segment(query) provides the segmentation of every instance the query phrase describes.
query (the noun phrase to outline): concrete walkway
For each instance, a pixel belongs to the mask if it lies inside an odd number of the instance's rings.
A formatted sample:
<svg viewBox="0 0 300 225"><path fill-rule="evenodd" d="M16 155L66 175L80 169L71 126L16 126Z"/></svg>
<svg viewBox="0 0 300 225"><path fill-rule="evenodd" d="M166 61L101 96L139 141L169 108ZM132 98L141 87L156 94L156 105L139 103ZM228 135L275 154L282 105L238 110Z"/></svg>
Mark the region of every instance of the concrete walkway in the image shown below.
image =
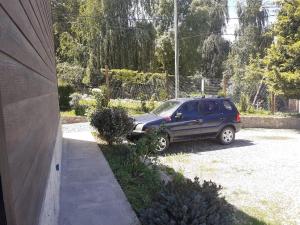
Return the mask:
<svg viewBox="0 0 300 225"><path fill-rule="evenodd" d="M60 202L60 208L59 225L134 225L139 224L138 220L135 214L127 200L121 188L115 178L107 162L102 153L99 149L93 137L89 131L83 131L85 132L64 133L62 163L61 193Z"/></svg>

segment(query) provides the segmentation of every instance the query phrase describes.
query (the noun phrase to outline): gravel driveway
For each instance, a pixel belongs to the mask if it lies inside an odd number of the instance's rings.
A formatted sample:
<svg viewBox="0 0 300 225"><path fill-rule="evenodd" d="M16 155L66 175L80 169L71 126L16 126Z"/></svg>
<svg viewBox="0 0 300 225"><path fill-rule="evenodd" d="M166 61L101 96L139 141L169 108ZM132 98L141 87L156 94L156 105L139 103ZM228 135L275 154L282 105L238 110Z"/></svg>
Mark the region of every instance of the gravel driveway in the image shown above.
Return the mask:
<svg viewBox="0 0 300 225"><path fill-rule="evenodd" d="M201 141L196 142L175 144L171 145L169 152L164 156L160 156L161 163L173 168L187 177L193 179L196 175L202 180L211 180L224 187L222 193L226 198L226 200L232 204L245 215L261 220L254 223L242 221L238 224L261 224L284 225L300 225L300 131L291 130L249 129L245 129L237 134L236 141L233 145L224 147L213 141Z"/></svg>

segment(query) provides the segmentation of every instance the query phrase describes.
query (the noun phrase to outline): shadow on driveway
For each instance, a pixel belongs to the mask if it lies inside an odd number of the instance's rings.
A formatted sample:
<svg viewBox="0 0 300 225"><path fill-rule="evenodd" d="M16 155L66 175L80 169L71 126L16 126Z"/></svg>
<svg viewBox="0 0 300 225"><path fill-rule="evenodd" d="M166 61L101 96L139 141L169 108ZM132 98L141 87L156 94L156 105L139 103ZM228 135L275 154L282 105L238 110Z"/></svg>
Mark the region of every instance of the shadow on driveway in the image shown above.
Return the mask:
<svg viewBox="0 0 300 225"><path fill-rule="evenodd" d="M166 154L187 153L195 153L199 152L216 151L230 149L245 147L254 145L253 141L241 139L236 139L235 142L229 145L222 145L217 142L219 141L213 140L207 140L193 141L187 142L171 143L169 148Z"/></svg>

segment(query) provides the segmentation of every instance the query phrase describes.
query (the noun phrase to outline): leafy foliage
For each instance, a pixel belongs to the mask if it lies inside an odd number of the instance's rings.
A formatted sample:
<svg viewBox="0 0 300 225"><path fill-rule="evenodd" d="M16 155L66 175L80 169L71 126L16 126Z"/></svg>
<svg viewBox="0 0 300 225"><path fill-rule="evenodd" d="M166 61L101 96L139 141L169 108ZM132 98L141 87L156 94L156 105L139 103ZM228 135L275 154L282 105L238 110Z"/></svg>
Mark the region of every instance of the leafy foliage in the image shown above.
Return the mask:
<svg viewBox="0 0 300 225"><path fill-rule="evenodd" d="M133 121L132 119L128 117L127 113L124 109L120 108L105 108L104 107L96 109L96 111L92 113L91 118L91 125L96 128L101 138L102 138L107 141L109 145L111 145L115 142L119 143L120 142L124 139L129 132L133 129Z"/></svg>
<svg viewBox="0 0 300 225"><path fill-rule="evenodd" d="M109 101L108 90L106 86L102 86L98 89L94 89L93 88L92 93L96 100L96 109L100 109L104 107L107 107L109 103Z"/></svg>
<svg viewBox="0 0 300 225"><path fill-rule="evenodd" d="M54 18L55 44L58 60L62 62L67 62L72 65L77 65L85 70L85 76L83 80L86 85L94 88L99 86L99 79L102 80L101 70L105 65L116 69L123 68L147 72L151 71L174 74L174 34L172 30L173 24L173 0L148 1L142 0L88 0L84 1L76 0L52 0ZM201 73L206 77L220 77L223 70L222 60L226 59L228 43L221 37L228 16L227 7L227 0L184 0L179 3L180 25L180 33L183 38L180 41L180 71L183 81L197 72Z"/></svg>
<svg viewBox="0 0 300 225"><path fill-rule="evenodd" d="M58 63L57 66L57 75L60 83L62 84L69 85L77 89L81 89L82 87L82 81L84 77L84 69L78 65L75 64L75 65L65 62L63 63Z"/></svg>
<svg viewBox="0 0 300 225"><path fill-rule="evenodd" d="M275 41L268 50L268 53L264 60L267 67L266 81L271 91L276 94L283 94L290 97L300 97L300 27L300 0L293 1L283 1L281 4L281 10L278 16L278 20L275 25L274 29L275 37Z"/></svg>
<svg viewBox="0 0 300 225"><path fill-rule="evenodd" d="M86 110L85 106L80 104L80 100L82 99L82 95L79 93L72 93L74 94L70 95L71 101L70 100L70 105L74 110L76 115L80 116L84 116L85 114L85 110Z"/></svg>
<svg viewBox="0 0 300 225"><path fill-rule="evenodd" d="M168 93L166 93L162 90L167 90L167 83L168 75L163 73L146 73L130 70L122 69L120 70L111 70L110 76L112 77L111 84L113 90L115 90L112 94L111 98L131 98L132 96L136 96L140 98L147 99L151 99L154 93L156 93L156 99L164 99Z"/></svg>
<svg viewBox="0 0 300 225"><path fill-rule="evenodd" d="M252 75L258 76L246 67L253 62L250 60L264 57L266 48L272 43L272 35L270 35L268 25L267 27L268 16L268 12L264 9L262 0L246 0L243 5L239 3L237 9L239 21L239 28L236 32L236 40L231 47L231 51L225 64L226 70L225 68L224 76L230 79L229 95L237 102L239 102L242 93L247 94L252 100L257 92L258 83L256 79L251 78ZM262 76L257 79L261 80Z"/></svg>
<svg viewBox="0 0 300 225"><path fill-rule="evenodd" d="M150 168L146 166L142 161L136 160L136 164L134 168L133 167L130 160L133 159L129 155L129 149L127 145L112 145L114 146L100 145L101 148L104 154L110 165L110 166L127 197L128 200L133 208L136 212L142 209L142 208L149 207L156 193L162 188L163 184L161 183L158 171Z"/></svg>
<svg viewBox="0 0 300 225"><path fill-rule="evenodd" d="M68 85L59 85L58 88L59 100L59 104L60 108L62 111L66 111L71 109L70 102L71 98L70 97L71 93L74 91L72 86Z"/></svg>
<svg viewBox="0 0 300 225"><path fill-rule="evenodd" d="M200 224L221 225L233 224L233 213L232 208L225 200L218 195L221 187L212 182L204 182L201 186L197 177L194 181L182 179L168 183L164 189L159 193L150 207L141 211L139 215L142 224L147 225L163 225L167 224L178 225L196 225Z"/></svg>

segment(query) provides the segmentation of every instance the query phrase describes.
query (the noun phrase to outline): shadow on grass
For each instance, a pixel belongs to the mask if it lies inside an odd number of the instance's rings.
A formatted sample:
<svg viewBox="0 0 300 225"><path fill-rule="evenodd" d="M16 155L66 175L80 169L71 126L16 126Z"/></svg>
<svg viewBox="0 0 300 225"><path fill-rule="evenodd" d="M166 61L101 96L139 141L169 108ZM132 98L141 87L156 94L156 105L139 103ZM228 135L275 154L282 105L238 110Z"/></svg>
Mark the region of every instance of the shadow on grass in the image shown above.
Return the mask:
<svg viewBox="0 0 300 225"><path fill-rule="evenodd" d="M205 140L195 141L185 142L171 143L169 148L166 153L166 154L187 153L195 153L199 152L199 153L203 152L212 151L216 151L230 149L240 148L254 145L254 143L253 142L249 140L237 139L235 142L229 145L223 145L219 144L216 140Z"/></svg>
<svg viewBox="0 0 300 225"><path fill-rule="evenodd" d="M100 147L110 165L111 168L134 210L139 217L141 210L149 208L157 209L157 203L159 202L154 203L159 195L164 190L165 184L161 181L162 177L162 170L165 178L166 174L172 180L183 180L187 179L181 174L176 172L172 168L164 166L152 166L150 167L141 162L133 168L130 161L128 161L128 148L125 144L119 145L109 146L104 143L99 143L99 147ZM225 204L231 209L232 214L229 215L233 222L229 224L236 225L268 225L265 222L251 216L236 207L231 205L225 200ZM250 143L244 142L237 142L235 146L246 146ZM171 210L166 209L164 213L171 214ZM210 223L213 225L217 225L220 223ZM175 215L171 215L172 219ZM143 223L143 225L149 225L144 223Z"/></svg>

